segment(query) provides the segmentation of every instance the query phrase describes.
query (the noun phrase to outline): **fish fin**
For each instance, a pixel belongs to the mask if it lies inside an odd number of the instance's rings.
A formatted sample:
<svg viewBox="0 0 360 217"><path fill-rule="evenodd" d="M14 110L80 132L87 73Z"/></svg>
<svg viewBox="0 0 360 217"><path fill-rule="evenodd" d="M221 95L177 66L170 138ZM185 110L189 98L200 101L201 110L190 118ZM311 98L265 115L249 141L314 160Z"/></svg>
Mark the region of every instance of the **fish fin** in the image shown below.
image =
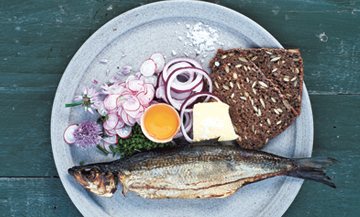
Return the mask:
<svg viewBox="0 0 360 217"><path fill-rule="evenodd" d="M125 186L123 186L123 188L122 193L125 198L125 194L127 193L127 190Z"/></svg>
<svg viewBox="0 0 360 217"><path fill-rule="evenodd" d="M312 158L305 158L293 159L296 169L290 170L287 175L291 176L301 178L308 180L311 180L319 182L329 186L333 188L337 188L337 187L334 183L330 181L328 181L332 179L326 175L323 170L324 169L329 166L330 166L339 162L336 159L328 157L316 157Z"/></svg>
<svg viewBox="0 0 360 217"><path fill-rule="evenodd" d="M219 144L224 146L228 146L239 147L239 146L236 140L230 140L226 141L219 141Z"/></svg>
<svg viewBox="0 0 360 217"><path fill-rule="evenodd" d="M219 139L220 137L212 139L196 142L190 143L188 142L184 139L179 139L175 140L175 143L178 145L185 146L183 145L195 146L199 146L203 145L210 146L217 146L221 145L226 146L234 146L238 147L238 142L237 144L236 140L223 141L219 141Z"/></svg>
<svg viewBox="0 0 360 217"><path fill-rule="evenodd" d="M190 143L184 139L180 138L178 139L176 139L175 142L177 145L185 146L186 145L193 146L204 145L208 145L206 146L212 145L216 146L219 145L219 141L217 140L220 138L216 138L202 141Z"/></svg>

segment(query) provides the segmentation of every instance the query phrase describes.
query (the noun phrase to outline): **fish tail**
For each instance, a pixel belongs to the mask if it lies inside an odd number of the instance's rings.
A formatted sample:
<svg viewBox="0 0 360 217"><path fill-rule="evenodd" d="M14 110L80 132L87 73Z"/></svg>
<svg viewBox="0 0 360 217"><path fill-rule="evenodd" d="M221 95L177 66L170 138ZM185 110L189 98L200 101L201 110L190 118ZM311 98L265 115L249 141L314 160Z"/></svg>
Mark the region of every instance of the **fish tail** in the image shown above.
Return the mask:
<svg viewBox="0 0 360 217"><path fill-rule="evenodd" d="M331 178L326 175L323 170L324 169L329 166L330 166L339 162L336 159L328 157L316 157L312 158L305 158L293 159L293 161L295 165L295 169L290 170L287 175L294 177L302 178L303 179L316 181L324 184L329 186L333 188L337 188L337 187L332 181L331 183Z"/></svg>

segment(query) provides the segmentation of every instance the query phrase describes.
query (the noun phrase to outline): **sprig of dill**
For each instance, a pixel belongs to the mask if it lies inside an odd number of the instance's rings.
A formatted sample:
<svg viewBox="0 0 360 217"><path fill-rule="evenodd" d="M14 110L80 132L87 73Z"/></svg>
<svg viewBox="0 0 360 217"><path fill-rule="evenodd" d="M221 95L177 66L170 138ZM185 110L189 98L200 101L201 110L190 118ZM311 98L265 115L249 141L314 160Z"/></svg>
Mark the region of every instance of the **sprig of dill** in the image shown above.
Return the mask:
<svg viewBox="0 0 360 217"><path fill-rule="evenodd" d="M123 139L118 136L118 143L114 145L115 146L111 145L108 147L113 154L114 157L117 153L120 154L121 158L125 157L130 156L138 152L149 150L156 148L160 148L169 146L173 146L176 144L171 142L163 143L157 143L152 141L147 138L146 137L143 133L140 126L136 124L132 127L132 131L129 137L125 139ZM99 149L100 150L106 154L109 154L109 151L104 152L104 149L98 147ZM100 119L99 121L103 121L103 118L102 120Z"/></svg>

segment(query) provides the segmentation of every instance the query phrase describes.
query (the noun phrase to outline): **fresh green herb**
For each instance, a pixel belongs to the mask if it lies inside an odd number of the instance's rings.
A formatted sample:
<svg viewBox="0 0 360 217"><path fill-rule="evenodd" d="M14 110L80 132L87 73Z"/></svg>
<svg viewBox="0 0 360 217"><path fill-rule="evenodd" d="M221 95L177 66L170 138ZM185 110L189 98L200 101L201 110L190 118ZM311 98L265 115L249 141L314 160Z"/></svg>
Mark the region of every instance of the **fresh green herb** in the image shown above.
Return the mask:
<svg viewBox="0 0 360 217"><path fill-rule="evenodd" d="M125 139L123 139L119 138L118 142L115 149L111 146L109 146L110 150L114 153L118 153L121 154L121 158L135 154L137 152L139 152L156 148L171 146L174 146L175 144L171 142L165 143L156 143L146 138L144 134L143 134L140 125L136 125L132 127L132 131L129 137Z"/></svg>
<svg viewBox="0 0 360 217"><path fill-rule="evenodd" d="M84 165L84 161L80 161L80 165Z"/></svg>
<svg viewBox="0 0 360 217"><path fill-rule="evenodd" d="M83 101L78 102L69 104L65 104L65 107L72 107L80 105L84 104L83 103Z"/></svg>
<svg viewBox="0 0 360 217"><path fill-rule="evenodd" d="M107 155L109 154L109 152L100 146L98 144L96 147L101 151Z"/></svg>

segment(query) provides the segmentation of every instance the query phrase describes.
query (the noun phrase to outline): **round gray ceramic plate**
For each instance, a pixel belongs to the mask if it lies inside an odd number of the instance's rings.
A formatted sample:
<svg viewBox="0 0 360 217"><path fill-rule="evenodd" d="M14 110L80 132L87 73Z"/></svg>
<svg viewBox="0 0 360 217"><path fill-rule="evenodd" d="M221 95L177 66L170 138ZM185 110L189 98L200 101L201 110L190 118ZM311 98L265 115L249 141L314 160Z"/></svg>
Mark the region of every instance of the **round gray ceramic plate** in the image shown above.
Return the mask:
<svg viewBox="0 0 360 217"><path fill-rule="evenodd" d="M86 164L116 160L111 156L105 156L95 148L89 148L85 151L77 147L68 145L63 140L62 134L68 125L81 122L85 120L96 120L96 116L84 112L82 108L65 108L65 103L71 103L75 94L81 94L84 86L93 86L100 89L100 84L109 80L119 71L118 66L131 65L135 70L139 69L140 64L154 52L162 52L168 60L174 57L187 56L198 60L209 73L210 71L208 64L218 48L283 47L269 33L256 23L241 14L227 8L214 4L197 1L165 1L150 4L131 10L115 18L103 26L88 39L72 59L65 72L58 87L53 105L51 125L51 136L53 153L58 172L62 182L68 194L76 206L84 216L226 216L281 216L288 208L297 194L302 184L303 180L286 177L276 177L245 186L229 197L221 199L192 200L178 199L149 200L142 198L131 192L124 197L121 193L121 186L112 198L103 198L90 193L80 186L72 177L67 174L67 169L84 161ZM304 85L302 109L302 113L286 131L264 147L265 151L288 157L307 157L311 155L313 139L313 122L310 102L307 91ZM107 59L107 63L100 63L101 58ZM92 83L95 78L99 84ZM109 69L109 76L105 74Z"/></svg>

